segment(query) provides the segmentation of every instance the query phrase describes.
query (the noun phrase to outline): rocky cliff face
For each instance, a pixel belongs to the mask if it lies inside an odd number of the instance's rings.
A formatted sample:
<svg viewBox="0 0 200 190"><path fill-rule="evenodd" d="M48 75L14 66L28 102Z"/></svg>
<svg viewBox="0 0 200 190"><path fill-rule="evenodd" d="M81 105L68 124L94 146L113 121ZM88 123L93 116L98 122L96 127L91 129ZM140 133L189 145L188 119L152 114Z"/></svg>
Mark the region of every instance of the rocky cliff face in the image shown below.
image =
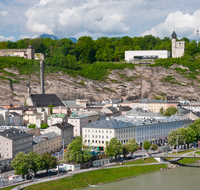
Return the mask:
<svg viewBox="0 0 200 190"><path fill-rule="evenodd" d="M200 95L200 83L196 80L191 80L179 74L173 69L166 69L162 67L136 66L134 70L127 69L121 70L113 70L106 81L102 82L92 80L83 78L79 76L76 78L60 72L47 75L45 75L45 93L49 94L54 93L63 100L67 100L79 98L85 98L91 101L99 101L112 98L122 98L125 100L131 100L139 98L150 98L169 96L178 96L184 98L193 98L197 99ZM17 75L19 83L12 83L8 80L0 80L0 103L15 103L19 102L24 103L27 95L27 89L29 78L28 76L18 74L17 70L13 69L5 69L6 71L14 73ZM37 75L31 75L31 94L40 93L40 89L39 74ZM172 84L165 79L168 75L172 77Z"/></svg>

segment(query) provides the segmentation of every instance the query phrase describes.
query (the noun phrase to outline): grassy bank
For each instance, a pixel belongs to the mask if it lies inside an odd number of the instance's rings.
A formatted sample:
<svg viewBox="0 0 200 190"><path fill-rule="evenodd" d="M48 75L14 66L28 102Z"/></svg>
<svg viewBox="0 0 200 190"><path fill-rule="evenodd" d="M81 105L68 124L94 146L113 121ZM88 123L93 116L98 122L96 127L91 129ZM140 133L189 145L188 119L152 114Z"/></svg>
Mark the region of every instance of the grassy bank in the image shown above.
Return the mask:
<svg viewBox="0 0 200 190"><path fill-rule="evenodd" d="M123 162L123 165L128 165L143 164L155 163L158 161L152 157L148 157L150 158L144 158L144 160L140 159L139 160L135 160L128 162ZM120 164L119 165L115 165L112 167L116 166L120 166Z"/></svg>
<svg viewBox="0 0 200 190"><path fill-rule="evenodd" d="M133 177L152 172L159 171L160 171L160 168L167 168L167 166L165 165L152 165L150 166L142 166L130 167L118 168L104 169L78 174L75 175L71 177L72 178L68 177L62 179L43 183L27 187L25 190L36 190L40 189L45 190L56 190L54 189L65 190L78 189L83 188L88 186L87 182L93 185L98 184L102 184L107 183L114 182L128 178Z"/></svg>
<svg viewBox="0 0 200 190"><path fill-rule="evenodd" d="M10 190L20 185L14 185L16 186L12 186L4 188L2 189L4 190Z"/></svg>

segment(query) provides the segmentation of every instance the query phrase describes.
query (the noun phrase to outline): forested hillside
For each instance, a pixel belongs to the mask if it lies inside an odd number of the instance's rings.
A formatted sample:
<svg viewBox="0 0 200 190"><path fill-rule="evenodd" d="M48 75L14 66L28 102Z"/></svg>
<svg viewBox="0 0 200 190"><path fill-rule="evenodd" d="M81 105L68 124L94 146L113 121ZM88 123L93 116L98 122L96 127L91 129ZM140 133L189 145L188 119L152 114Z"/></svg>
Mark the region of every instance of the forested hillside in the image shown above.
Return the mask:
<svg viewBox="0 0 200 190"><path fill-rule="evenodd" d="M167 50L171 51L171 41L169 37L166 37L163 39L149 35L142 37L134 37L132 38L127 36L121 37L112 37L114 38L102 37L98 38L95 40L88 36L84 36L79 38L77 43L72 42L70 39L53 40L49 38L22 39L18 41L14 42L9 41L5 42L0 42L0 49L4 49L27 48L31 43L36 49L36 53L46 53L46 63L53 66L58 66L70 69L75 69L76 65L79 65L83 63L93 63L97 61L119 61L124 60L124 50ZM186 38L184 38L186 45L186 55L193 55L198 52L200 52L200 48L197 48L197 45L195 41L190 41Z"/></svg>
<svg viewBox="0 0 200 190"><path fill-rule="evenodd" d="M78 75L87 78L97 80L104 80L111 70L127 68L134 69L134 64L123 63L125 50L167 50L171 51L171 42L170 38L166 37L163 39L149 35L142 37L134 37L132 38L127 36L110 38L106 37L102 37L95 40L88 36L79 37L77 44L68 39L53 40L49 38L24 39L14 42L9 41L0 42L0 49L4 49L27 48L31 43L36 49L36 53L44 53L46 56L45 60L46 66L45 73L50 73L58 71L63 71L73 76ZM196 69L200 69L199 63L200 61L197 57L198 53L200 53L200 49L197 45L195 41L190 41L186 38L184 38L186 45L186 49L185 56L181 58L172 58L160 60L156 60L154 66L161 66L168 68L175 63L186 66L191 70L184 74L185 71L178 68L177 71L185 75L194 79L198 72ZM21 58L3 57L0 60L1 65L0 70L1 70L5 67L17 67L21 73L26 74L33 73L40 70L37 61L25 60ZM114 63L118 60L118 64Z"/></svg>

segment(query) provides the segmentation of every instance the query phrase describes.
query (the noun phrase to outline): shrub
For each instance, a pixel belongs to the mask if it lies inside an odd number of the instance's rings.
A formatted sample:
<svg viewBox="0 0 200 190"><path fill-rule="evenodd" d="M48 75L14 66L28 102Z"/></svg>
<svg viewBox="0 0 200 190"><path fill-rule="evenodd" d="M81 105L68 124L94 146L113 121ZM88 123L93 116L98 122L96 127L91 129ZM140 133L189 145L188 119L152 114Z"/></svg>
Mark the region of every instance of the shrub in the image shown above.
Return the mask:
<svg viewBox="0 0 200 190"><path fill-rule="evenodd" d="M49 125L47 124L41 124L41 129L45 129L49 127Z"/></svg>
<svg viewBox="0 0 200 190"><path fill-rule="evenodd" d="M32 124L27 127L30 128L36 129L34 128L36 128L36 124Z"/></svg>

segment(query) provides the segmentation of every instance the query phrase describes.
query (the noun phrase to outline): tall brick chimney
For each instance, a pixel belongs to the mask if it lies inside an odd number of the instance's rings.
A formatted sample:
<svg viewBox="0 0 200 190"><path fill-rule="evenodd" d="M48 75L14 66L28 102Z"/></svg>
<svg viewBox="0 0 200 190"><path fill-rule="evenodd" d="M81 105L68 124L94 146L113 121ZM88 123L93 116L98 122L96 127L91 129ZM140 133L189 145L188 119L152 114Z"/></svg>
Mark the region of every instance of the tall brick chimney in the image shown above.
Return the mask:
<svg viewBox="0 0 200 190"><path fill-rule="evenodd" d="M41 90L41 94L45 94L44 87L44 62L41 58L40 63L40 76Z"/></svg>

